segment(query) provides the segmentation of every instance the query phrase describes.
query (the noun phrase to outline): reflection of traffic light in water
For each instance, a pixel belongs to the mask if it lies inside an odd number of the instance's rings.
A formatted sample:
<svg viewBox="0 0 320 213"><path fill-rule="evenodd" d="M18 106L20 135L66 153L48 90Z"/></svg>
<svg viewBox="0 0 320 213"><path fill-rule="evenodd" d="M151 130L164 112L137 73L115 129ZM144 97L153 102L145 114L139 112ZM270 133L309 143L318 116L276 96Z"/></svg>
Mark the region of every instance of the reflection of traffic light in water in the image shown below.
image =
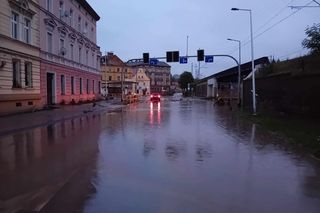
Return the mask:
<svg viewBox="0 0 320 213"><path fill-rule="evenodd" d="M149 112L150 120L150 124L154 124L154 118L155 114L154 111L157 110L157 123L160 124L161 122L161 107L160 102L155 103L151 102L150 105L150 114Z"/></svg>

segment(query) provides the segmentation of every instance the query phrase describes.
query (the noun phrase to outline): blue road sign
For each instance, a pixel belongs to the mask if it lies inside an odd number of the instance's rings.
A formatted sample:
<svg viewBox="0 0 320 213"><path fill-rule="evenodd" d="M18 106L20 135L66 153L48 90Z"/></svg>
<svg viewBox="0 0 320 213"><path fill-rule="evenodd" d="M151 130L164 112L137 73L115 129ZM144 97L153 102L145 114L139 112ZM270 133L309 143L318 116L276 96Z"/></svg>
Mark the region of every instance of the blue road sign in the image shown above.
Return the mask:
<svg viewBox="0 0 320 213"><path fill-rule="evenodd" d="M186 57L180 57L180 64L187 64L188 62L188 58Z"/></svg>
<svg viewBox="0 0 320 213"><path fill-rule="evenodd" d="M214 61L214 56L210 55L206 56L205 57L205 62L208 63L213 63Z"/></svg>
<svg viewBox="0 0 320 213"><path fill-rule="evenodd" d="M158 64L158 60L154 58L152 58L149 60L149 64L152 65L157 65Z"/></svg>

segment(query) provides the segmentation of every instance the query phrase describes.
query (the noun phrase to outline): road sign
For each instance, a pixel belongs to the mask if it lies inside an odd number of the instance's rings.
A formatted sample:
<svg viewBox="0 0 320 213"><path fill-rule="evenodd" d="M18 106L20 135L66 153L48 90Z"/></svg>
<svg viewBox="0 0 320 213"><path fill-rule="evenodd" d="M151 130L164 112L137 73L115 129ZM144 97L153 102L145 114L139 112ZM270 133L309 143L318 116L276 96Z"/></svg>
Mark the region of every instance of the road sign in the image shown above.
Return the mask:
<svg viewBox="0 0 320 213"><path fill-rule="evenodd" d="M180 64L187 64L188 62L188 58L186 57L180 57Z"/></svg>
<svg viewBox="0 0 320 213"><path fill-rule="evenodd" d="M213 63L214 61L214 56L210 55L206 56L205 57L205 62L208 63Z"/></svg>
<svg viewBox="0 0 320 213"><path fill-rule="evenodd" d="M158 60L154 58L152 58L149 60L149 64L152 65L157 65L158 64Z"/></svg>

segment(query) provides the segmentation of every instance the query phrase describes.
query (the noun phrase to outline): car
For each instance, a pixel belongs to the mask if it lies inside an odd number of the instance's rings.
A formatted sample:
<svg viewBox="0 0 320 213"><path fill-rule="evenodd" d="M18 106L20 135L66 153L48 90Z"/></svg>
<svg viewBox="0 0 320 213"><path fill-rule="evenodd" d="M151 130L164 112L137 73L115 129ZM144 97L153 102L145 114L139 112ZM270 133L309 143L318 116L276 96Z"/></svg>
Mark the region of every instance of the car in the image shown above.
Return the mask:
<svg viewBox="0 0 320 213"><path fill-rule="evenodd" d="M157 93L154 93L150 95L150 101L153 102L160 102L161 98L160 100L161 96L161 95Z"/></svg>

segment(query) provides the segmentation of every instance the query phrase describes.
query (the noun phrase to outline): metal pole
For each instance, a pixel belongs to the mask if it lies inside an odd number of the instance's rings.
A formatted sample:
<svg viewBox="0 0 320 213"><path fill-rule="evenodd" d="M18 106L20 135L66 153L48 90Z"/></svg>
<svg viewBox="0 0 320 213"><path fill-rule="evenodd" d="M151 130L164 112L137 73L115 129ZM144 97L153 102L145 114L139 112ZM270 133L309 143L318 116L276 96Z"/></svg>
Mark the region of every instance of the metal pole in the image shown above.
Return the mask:
<svg viewBox="0 0 320 213"><path fill-rule="evenodd" d="M240 87L241 83L241 41L239 41L239 57L238 72L238 103L240 107L241 104L241 85Z"/></svg>
<svg viewBox="0 0 320 213"><path fill-rule="evenodd" d="M121 69L121 102L123 102L123 66Z"/></svg>
<svg viewBox="0 0 320 213"><path fill-rule="evenodd" d="M189 40L189 36L187 36L187 42L186 55L188 58L188 46Z"/></svg>
<svg viewBox="0 0 320 213"><path fill-rule="evenodd" d="M251 55L252 63L251 61L252 69L252 87L253 103L253 115L256 115L256 91L255 78L254 61L254 52L253 35L253 29L252 16L252 12L253 11L249 10L250 14L250 23L251 39Z"/></svg>

